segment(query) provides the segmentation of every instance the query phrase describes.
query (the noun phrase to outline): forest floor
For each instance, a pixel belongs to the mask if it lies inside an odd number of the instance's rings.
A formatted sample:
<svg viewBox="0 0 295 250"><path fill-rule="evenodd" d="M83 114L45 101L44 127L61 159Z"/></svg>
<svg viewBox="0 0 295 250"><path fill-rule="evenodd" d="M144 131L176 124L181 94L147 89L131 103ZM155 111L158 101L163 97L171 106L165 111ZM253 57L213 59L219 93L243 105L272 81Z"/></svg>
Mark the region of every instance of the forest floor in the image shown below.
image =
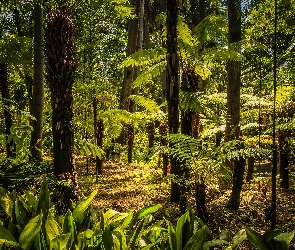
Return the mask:
<svg viewBox="0 0 295 250"><path fill-rule="evenodd" d="M122 162L108 161L104 163L102 176L96 178L93 174L86 175L85 165L80 162L77 166L80 177L80 188L83 194L87 195L94 189L98 189L98 194L93 202L94 207L107 209L111 208L120 212L125 212L131 209L136 211L146 206L160 203L163 207L160 213L155 216L164 217L175 223L181 215L178 205L170 202L170 179L162 176L162 169L145 165L127 164ZM242 192L240 209L236 212L225 208L228 201L231 191L229 186L219 187L217 179L216 182L212 181L207 185L206 194L206 205L208 217L205 223L209 228L216 239L221 232L229 231L231 237L241 230L243 225L250 227L261 233L270 229L271 225L270 221L265 220L267 208L271 207L271 177L256 177L254 181L250 184L244 184ZM295 230L295 186L293 182L289 190L277 188L277 228L285 232L290 232ZM188 205L195 209L195 200L192 194L188 194ZM252 249L246 241L241 249ZM94 173L94 164L90 164L89 169L89 173ZM293 239L290 249L295 249L295 240Z"/></svg>

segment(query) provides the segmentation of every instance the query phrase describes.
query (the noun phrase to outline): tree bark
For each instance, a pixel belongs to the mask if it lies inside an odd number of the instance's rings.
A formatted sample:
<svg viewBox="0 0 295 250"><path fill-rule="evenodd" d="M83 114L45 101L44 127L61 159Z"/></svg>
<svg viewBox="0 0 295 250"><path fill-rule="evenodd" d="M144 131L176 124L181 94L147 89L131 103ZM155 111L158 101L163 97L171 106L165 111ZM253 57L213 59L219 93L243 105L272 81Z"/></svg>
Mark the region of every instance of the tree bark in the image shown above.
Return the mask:
<svg viewBox="0 0 295 250"><path fill-rule="evenodd" d="M31 115L36 118L31 121L33 129L31 136L31 142L30 142L32 158L38 161L42 161L42 140L43 118L44 94L44 79L43 72L44 66L43 43L43 11L41 5L43 0L40 0L39 3L34 3L34 70L33 93L32 106Z"/></svg>
<svg viewBox="0 0 295 250"><path fill-rule="evenodd" d="M177 0L167 0L167 17L166 21L167 31L167 57L166 78L166 82L167 86L166 91L166 97L168 105L168 118L169 134L177 134L179 126L179 87L180 83L179 72L179 59L177 41L177 31L178 11ZM171 202L179 202L181 194L180 186L176 182L172 181L171 186ZM172 157L170 157L171 174L173 174L177 177L181 177L181 173L180 164L178 160Z"/></svg>
<svg viewBox="0 0 295 250"><path fill-rule="evenodd" d="M227 95L227 117L225 133L225 142L232 140L239 140L240 136L240 130L239 126L240 118L240 98L241 76L241 63L237 61L229 60L227 67L228 76ZM233 159L231 163L233 172L233 183L231 196L229 201L227 207L235 210L239 208L240 202L240 194L242 189L244 170L245 172L245 159L241 158ZM241 4L240 0L228 0L228 9L229 31L229 47L233 43L237 43L241 41ZM240 45L236 45L234 46L240 47ZM237 52L241 52L239 48Z"/></svg>
<svg viewBox="0 0 295 250"><path fill-rule="evenodd" d="M253 174L254 168L255 158L253 157L249 157L248 160L248 167L247 172L246 181L249 182L253 179Z"/></svg>
<svg viewBox="0 0 295 250"><path fill-rule="evenodd" d="M45 48L46 68L46 76L51 93L52 115L53 148L54 158L54 172L57 177L68 182L70 185L63 186L60 190L60 201L58 209L60 213L66 212L71 206L71 201L78 201L78 189L77 174L75 169L74 152L74 137L73 114L73 100L72 89L75 73L77 66L75 56L73 36L74 26L69 12L65 9L50 12L45 32Z"/></svg>
<svg viewBox="0 0 295 250"><path fill-rule="evenodd" d="M140 0L131 0L129 4L135 5L135 8L137 17L131 20L129 20L128 31L128 41L126 55L129 56L136 52L137 48L138 35L139 27L139 21L138 16L139 12ZM124 110L130 111L130 101L129 96L131 95L132 85L132 84L134 80L134 67L130 66L126 67L128 68L125 68L123 85L122 88L120 102L120 108Z"/></svg>
<svg viewBox="0 0 295 250"><path fill-rule="evenodd" d="M286 137L287 137L287 132L283 130L279 130L278 133L278 147L279 153L280 173L280 186L283 188L288 189L289 187L289 168L288 170L289 162L288 160L290 151L288 140Z"/></svg>
<svg viewBox="0 0 295 250"><path fill-rule="evenodd" d="M103 120L99 119L95 124L95 130L96 146L102 148L103 140L104 125ZM96 175L101 175L102 173L102 161L101 157L96 156Z"/></svg>
<svg viewBox="0 0 295 250"><path fill-rule="evenodd" d="M15 146L13 138L12 138L8 141L9 136L11 133L11 128L13 124L12 115L9 111L10 103L9 104L10 96L8 82L8 74L7 65L3 63L0 63L0 89L3 100L2 99L3 106L7 106L4 109L4 117L6 136L6 153L8 158L14 157L15 153Z"/></svg>

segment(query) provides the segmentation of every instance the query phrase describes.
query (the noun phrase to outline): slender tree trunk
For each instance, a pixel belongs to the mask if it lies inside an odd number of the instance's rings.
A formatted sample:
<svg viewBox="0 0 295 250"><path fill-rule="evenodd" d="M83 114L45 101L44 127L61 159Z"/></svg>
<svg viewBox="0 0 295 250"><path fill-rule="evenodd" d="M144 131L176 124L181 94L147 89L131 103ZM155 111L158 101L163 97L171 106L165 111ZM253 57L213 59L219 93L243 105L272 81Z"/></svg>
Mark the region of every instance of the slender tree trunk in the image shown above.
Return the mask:
<svg viewBox="0 0 295 250"><path fill-rule="evenodd" d="M288 161L290 150L288 141L286 137L287 137L287 132L283 130L279 130L278 133L278 148L279 152L280 170L280 187L288 189L289 187L289 168L288 170L289 165L289 161Z"/></svg>
<svg viewBox="0 0 295 250"><path fill-rule="evenodd" d="M180 83L179 72L179 59L177 41L177 31L178 11L177 0L167 0L167 17L166 21L167 29L167 57L166 78L166 82L167 86L166 91L166 97L168 105L168 118L169 134L177 134L179 126L179 87ZM180 186L176 182L172 181L171 190L171 202L179 202L181 194ZM176 158L170 157L171 174L173 174L177 177L181 177L181 171L179 162Z"/></svg>
<svg viewBox="0 0 295 250"><path fill-rule="evenodd" d="M240 98L241 76L241 63L237 61L229 60L227 67L228 76L227 95L227 117L225 135L225 141L236 140L240 140L240 131L239 127L240 117ZM242 189L244 170L245 172L245 159L241 158L232 160L233 172L233 183L231 196L229 201L227 205L228 208L236 210L239 208L240 202L240 194ZM241 4L240 0L228 0L228 9L229 31L229 45L231 46L232 43L237 43L241 41ZM236 52L240 52L240 48L239 50Z"/></svg>
<svg viewBox="0 0 295 250"><path fill-rule="evenodd" d="M155 124L154 122L150 122L147 124L148 140L148 147L149 149L153 148L154 144L155 130Z"/></svg>
<svg viewBox="0 0 295 250"><path fill-rule="evenodd" d="M3 105L3 106L7 106L4 109L4 117L6 136L6 149L7 157L10 158L14 156L15 152L15 147L13 138L12 138L8 141L9 136L11 133L11 128L13 124L12 117L11 113L8 110L10 106L9 100L10 100L9 88L8 83L8 76L7 65L3 63L0 63L0 89L3 100L2 99Z"/></svg>
<svg viewBox="0 0 295 250"><path fill-rule="evenodd" d="M54 11L49 14L45 34L45 48L46 68L46 76L51 93L52 113L53 152L54 154L54 172L57 177L67 181L69 185L61 187L59 197L58 209L61 214L71 208L71 202L78 200L78 189L77 174L75 169L74 154L74 137L73 114L73 101L72 88L74 81L74 77L77 66L75 56L73 36L74 26L72 19L69 13L65 8L60 10Z"/></svg>
<svg viewBox="0 0 295 250"><path fill-rule="evenodd" d="M43 72L44 66L43 43L43 11L41 5L43 0L40 0L39 3L34 3L34 71L33 94L32 106L31 115L36 118L31 121L33 129L31 136L31 150L32 158L41 162L42 158L42 140L43 118L44 92L44 81Z"/></svg>
<svg viewBox="0 0 295 250"><path fill-rule="evenodd" d="M104 125L103 120L99 119L97 122L97 102L96 95L93 100L94 122L94 135L96 146L102 148L103 140ZM101 175L102 173L102 161L101 157L96 156L95 158L96 164L96 175Z"/></svg>

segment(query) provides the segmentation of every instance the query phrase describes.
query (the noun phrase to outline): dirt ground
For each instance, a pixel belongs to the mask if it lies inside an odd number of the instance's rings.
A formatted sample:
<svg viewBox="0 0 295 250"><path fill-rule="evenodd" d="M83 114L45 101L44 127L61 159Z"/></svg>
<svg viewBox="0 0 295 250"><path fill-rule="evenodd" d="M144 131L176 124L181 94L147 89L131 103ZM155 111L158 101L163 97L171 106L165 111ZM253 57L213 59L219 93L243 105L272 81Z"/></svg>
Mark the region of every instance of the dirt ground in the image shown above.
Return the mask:
<svg viewBox="0 0 295 250"><path fill-rule="evenodd" d="M88 195L92 190L97 189L98 193L93 204L95 207L107 209L111 208L121 212L125 212L131 209L136 211L145 206L159 203L163 205L161 213L156 215L157 216L166 218L173 222L177 221L181 214L178 205L169 201L170 195L170 179L162 176L162 172L160 168L145 165L127 164L122 162L108 161L103 164L103 174L97 178L93 173L95 173L93 163L89 165L89 172L87 176L85 163L81 163L77 164L80 182L80 187L82 194ZM219 187L216 183L212 182L207 185L206 194L206 205L208 217L205 223L212 232L216 239L222 231L229 231L231 236L241 230L243 225L250 227L261 233L271 228L271 221L266 220L266 211L271 205L271 181L270 177L257 178L251 184L245 183L243 187L240 210L236 211L232 211L225 208L230 195L230 191L229 187ZM293 183L289 190L277 189L277 228L285 232L295 231L295 186ZM192 194L188 194L188 205L195 209L195 200ZM248 243L244 242L242 249L252 249ZM290 249L295 249L295 242L293 239Z"/></svg>

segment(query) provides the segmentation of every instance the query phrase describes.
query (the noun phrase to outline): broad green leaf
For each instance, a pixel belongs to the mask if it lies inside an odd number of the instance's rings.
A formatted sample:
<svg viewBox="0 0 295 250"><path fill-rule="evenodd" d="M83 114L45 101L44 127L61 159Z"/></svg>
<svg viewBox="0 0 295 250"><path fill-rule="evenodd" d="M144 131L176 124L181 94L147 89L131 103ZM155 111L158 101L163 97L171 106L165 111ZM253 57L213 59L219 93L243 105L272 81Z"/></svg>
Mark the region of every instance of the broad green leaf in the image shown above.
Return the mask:
<svg viewBox="0 0 295 250"><path fill-rule="evenodd" d="M166 220L166 222L168 225L169 242L171 250L177 250L177 241L176 232L176 228L170 221Z"/></svg>
<svg viewBox="0 0 295 250"><path fill-rule="evenodd" d="M50 202L49 197L48 185L46 179L44 178L41 188L41 191L39 196L38 199L37 214L40 214L42 211L42 213L44 217L42 218L46 219L48 215L49 210L49 206Z"/></svg>
<svg viewBox="0 0 295 250"><path fill-rule="evenodd" d="M139 235L140 235L143 228L144 222L142 219L138 224L135 231L134 232L131 238L129 243L128 244L128 249L135 249L136 243L140 239Z"/></svg>
<svg viewBox="0 0 295 250"><path fill-rule="evenodd" d="M0 186L0 204L8 216L9 215L12 219L13 215L13 209L14 203L11 196L7 190Z"/></svg>
<svg viewBox="0 0 295 250"><path fill-rule="evenodd" d="M9 241L16 242L16 241L12 234L0 224L0 240L3 240L3 242L5 241Z"/></svg>
<svg viewBox="0 0 295 250"><path fill-rule="evenodd" d="M247 235L245 229L240 230L237 234L236 232L236 234L233 238L232 242L234 246L239 246L240 243L246 239L247 239Z"/></svg>
<svg viewBox="0 0 295 250"><path fill-rule="evenodd" d="M102 235L102 240L104 247L104 249L112 250L114 248L112 232L111 231L111 226L109 225L107 226L106 226L104 231Z"/></svg>
<svg viewBox="0 0 295 250"><path fill-rule="evenodd" d="M93 199L97 193L97 192L95 189L90 195L89 197L82 200L77 206L74 210L72 215L74 220L75 221L79 220L81 222L85 216L84 213L91 203Z"/></svg>
<svg viewBox="0 0 295 250"><path fill-rule="evenodd" d="M270 230L266 231L263 235L263 237L269 244L272 239L280 234L281 234L281 230Z"/></svg>
<svg viewBox="0 0 295 250"><path fill-rule="evenodd" d="M250 242L256 247L260 250L271 250L271 248L269 244L267 242L263 237L263 236L258 233L252 229L245 226L244 225L244 229L246 230L247 237Z"/></svg>
<svg viewBox="0 0 295 250"><path fill-rule="evenodd" d="M57 237L53 239L52 240L51 242L54 247L55 245L54 249L62 250L67 249L67 244L70 237L70 233L68 234L64 234L60 235Z"/></svg>
<svg viewBox="0 0 295 250"><path fill-rule="evenodd" d="M38 204L38 202L36 198L27 191L24 191L26 197L28 201L30 206L34 209L34 212L36 212Z"/></svg>
<svg viewBox="0 0 295 250"><path fill-rule="evenodd" d="M285 250L289 249L289 245L292 240L294 237L294 230L293 232L287 233L282 233L274 238L273 243L274 241L276 248L274 249L279 250Z"/></svg>
<svg viewBox="0 0 295 250"><path fill-rule="evenodd" d="M20 246L24 249L30 249L31 246L36 237L39 233L41 229L42 219L42 214L39 214L39 215L30 220L29 222L24 229L20 236L19 241Z"/></svg>
<svg viewBox="0 0 295 250"><path fill-rule="evenodd" d="M153 205L146 207L145 207L137 212L134 216L134 217L129 226L129 228L133 227L134 224L139 220L145 216L155 212L159 210L162 206L161 204L155 204L157 205Z"/></svg>
<svg viewBox="0 0 295 250"><path fill-rule="evenodd" d="M123 230L119 227L117 227L113 232L113 236L114 234L119 241L120 243L120 249L124 250L127 249L127 242L125 234Z"/></svg>
<svg viewBox="0 0 295 250"><path fill-rule="evenodd" d="M63 223L62 229L62 233L65 234L71 233L70 234L70 239L69 243L71 246L76 238L76 233L75 226L71 211L69 210L65 216Z"/></svg>
<svg viewBox="0 0 295 250"><path fill-rule="evenodd" d="M211 247L220 245L225 244L229 244L227 241L223 240L211 240L213 241L209 241L205 242L203 248L206 250L208 249L209 250Z"/></svg>
<svg viewBox="0 0 295 250"><path fill-rule="evenodd" d="M54 239L61 235L61 229L60 227L51 214L50 213L46 220L45 227L47 235L50 240Z"/></svg>
<svg viewBox="0 0 295 250"><path fill-rule="evenodd" d="M17 222L21 230L20 234L31 219L27 216L25 207L24 207L22 202L17 198L15 202L15 214Z"/></svg>
<svg viewBox="0 0 295 250"><path fill-rule="evenodd" d="M204 243L206 239L206 233L207 229L206 226L204 226L195 233L188 242L183 249L184 250L203 250Z"/></svg>
<svg viewBox="0 0 295 250"><path fill-rule="evenodd" d="M184 228L183 227L187 221L188 219L188 213L183 214L179 219L178 219L176 227L176 236L177 246L177 250L182 250L183 248L182 244L183 242L182 235L183 237L183 232Z"/></svg>
<svg viewBox="0 0 295 250"><path fill-rule="evenodd" d="M124 229L127 228L131 221L133 217L133 212L131 209L128 213L128 215L125 219L121 227Z"/></svg>

